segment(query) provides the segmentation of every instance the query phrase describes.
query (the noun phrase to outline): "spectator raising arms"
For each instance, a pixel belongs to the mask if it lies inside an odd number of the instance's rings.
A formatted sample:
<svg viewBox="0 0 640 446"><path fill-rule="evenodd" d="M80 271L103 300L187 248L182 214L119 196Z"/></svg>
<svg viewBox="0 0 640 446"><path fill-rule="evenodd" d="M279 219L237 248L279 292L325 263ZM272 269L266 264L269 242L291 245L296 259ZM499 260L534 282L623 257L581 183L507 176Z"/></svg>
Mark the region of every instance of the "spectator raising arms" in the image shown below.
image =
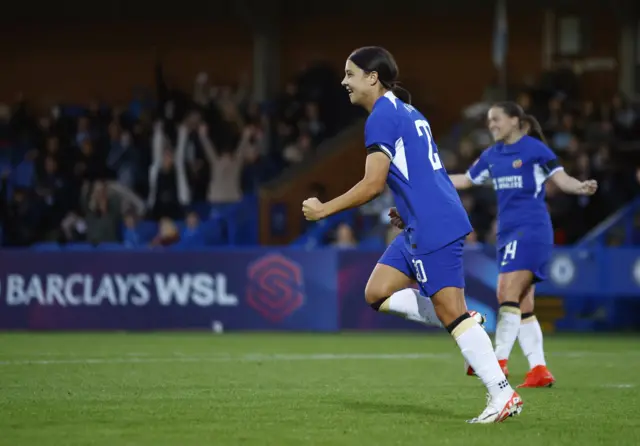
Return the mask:
<svg viewBox="0 0 640 446"><path fill-rule="evenodd" d="M219 153L214 146L208 134L208 127L203 123L199 128L198 132L201 143L208 160L210 167L210 181L208 189L207 198L210 203L226 203L237 202L242 199L241 178L242 170L246 155L255 148L251 145L250 139L252 136L248 130L244 132L241 140L237 148L232 151L223 151Z"/></svg>
<svg viewBox="0 0 640 446"><path fill-rule="evenodd" d="M185 153L188 135L187 126L181 125L178 130L177 148L174 152L167 137L163 132L163 124L159 121L154 127L152 148L153 152L153 159L149 175L149 191L148 206L154 218L159 219L163 217L179 218L183 214L182 207L190 204L190 191L185 168Z"/></svg>

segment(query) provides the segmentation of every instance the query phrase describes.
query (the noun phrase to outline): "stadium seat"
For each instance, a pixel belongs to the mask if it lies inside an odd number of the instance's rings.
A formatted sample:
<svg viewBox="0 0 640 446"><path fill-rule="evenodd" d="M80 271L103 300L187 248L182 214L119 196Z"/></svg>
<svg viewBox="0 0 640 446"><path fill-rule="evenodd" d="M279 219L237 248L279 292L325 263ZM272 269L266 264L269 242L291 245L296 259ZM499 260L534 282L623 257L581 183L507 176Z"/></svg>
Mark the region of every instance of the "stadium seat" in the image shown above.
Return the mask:
<svg viewBox="0 0 640 446"><path fill-rule="evenodd" d="M87 251L94 250L95 248L92 244L88 243L69 243L65 245L64 244L64 249L68 251Z"/></svg>
<svg viewBox="0 0 640 446"><path fill-rule="evenodd" d="M149 242L157 235L158 229L158 222L152 221L141 221L138 225L136 229L140 237L141 244L145 244Z"/></svg>
<svg viewBox="0 0 640 446"><path fill-rule="evenodd" d="M61 245L56 242L43 242L39 243L33 244L31 249L38 252L53 251L59 251L62 249Z"/></svg>
<svg viewBox="0 0 640 446"><path fill-rule="evenodd" d="M97 247L97 249L107 251L117 251L121 250L128 249L126 246L120 243L111 242L107 242L105 243L100 243Z"/></svg>

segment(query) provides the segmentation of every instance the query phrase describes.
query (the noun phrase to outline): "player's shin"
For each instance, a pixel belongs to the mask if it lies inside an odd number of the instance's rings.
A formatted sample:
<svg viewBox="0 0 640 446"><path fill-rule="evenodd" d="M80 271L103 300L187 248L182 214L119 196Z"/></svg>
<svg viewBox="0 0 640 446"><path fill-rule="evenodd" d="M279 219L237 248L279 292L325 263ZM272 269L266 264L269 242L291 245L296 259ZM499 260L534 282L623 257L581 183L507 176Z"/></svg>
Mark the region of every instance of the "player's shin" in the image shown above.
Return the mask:
<svg viewBox="0 0 640 446"><path fill-rule="evenodd" d="M540 365L545 366L546 364L543 348L543 334L539 322L533 313L522 314L522 318L518 336L520 346L529 363L529 368L532 369Z"/></svg>
<svg viewBox="0 0 640 446"><path fill-rule="evenodd" d="M465 313L446 327L454 338L460 349L466 361L474 370L476 374L482 381L487 388L490 395L493 399L506 390L512 390L499 364L493 349L491 341L484 329L467 313Z"/></svg>
<svg viewBox="0 0 640 446"><path fill-rule="evenodd" d="M400 315L406 319L429 326L442 327L441 323L437 316L431 299L421 296L418 290L410 288L406 288L394 293L389 297L371 305L376 310L382 312Z"/></svg>
<svg viewBox="0 0 640 446"><path fill-rule="evenodd" d="M517 338L521 323L521 313L519 303L513 302L504 302L500 307L498 317L498 321L496 329L495 342L496 346L495 351L498 360L507 360L509 356Z"/></svg>

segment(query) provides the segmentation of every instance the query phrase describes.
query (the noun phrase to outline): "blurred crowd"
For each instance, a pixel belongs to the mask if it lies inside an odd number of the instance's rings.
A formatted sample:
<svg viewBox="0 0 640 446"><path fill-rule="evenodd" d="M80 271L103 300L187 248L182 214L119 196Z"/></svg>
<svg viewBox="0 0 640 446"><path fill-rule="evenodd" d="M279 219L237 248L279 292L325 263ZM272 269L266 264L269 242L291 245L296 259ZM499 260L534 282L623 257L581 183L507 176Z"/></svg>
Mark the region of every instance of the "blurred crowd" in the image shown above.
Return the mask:
<svg viewBox="0 0 640 446"><path fill-rule="evenodd" d="M155 90L136 90L131 101L124 106L94 101L85 105L55 105L44 112L31 107L26 97L19 97L13 105L0 104L0 224L3 246L25 246L48 241L67 243L86 242L93 244L116 243L131 246L164 246L176 244L211 244L204 233L211 216L250 195L263 183L312 156L322 142L349 124L357 115L340 86L339 75L323 64L312 65L291 82L270 102L255 103L249 83L242 77L236 85L215 85L206 73L198 73L189 92L167 84L161 63L157 63ZM583 98L576 89L547 82L544 86L515 90L511 97L541 122L547 139L569 173L580 179L595 178L601 186L594 197L579 197L562 194L551 182L547 182L547 200L559 244L573 243L601 221L640 193L640 108L619 94L602 103ZM463 118L450 134L437 140L442 160L449 173L463 173L492 141L486 126L486 112L495 100L489 97L485 100L463 109ZM354 220L345 221L327 235L326 243L345 248L366 244L367 240L377 247L390 241L398 231L389 225L388 210L394 203L389 191L359 209ZM468 237L468 243L495 241L496 198L490 186L468 190L460 195L476 231ZM324 185L316 184L312 195L323 199Z"/></svg>
<svg viewBox="0 0 640 446"><path fill-rule="evenodd" d="M512 97L527 113L536 117L541 124L548 142L569 174L581 180L596 179L599 183L599 191L592 197L581 197L564 194L551 182L546 184L547 200L555 231L555 243L560 244L574 243L596 225L635 197L640 197L640 104L632 104L619 93L603 103L580 98L576 92L567 93L553 85L544 87L522 89L513 93ZM472 105L463 111L463 119L448 136L439 139L438 144L442 160L449 173L463 173L493 141L486 125L486 114L494 100L489 99ZM394 203L387 190L382 196L362 208L356 221L343 224L328 235L327 243L340 247L352 247L378 239L387 243L397 234L397 230L389 225L388 210ZM468 236L468 243L495 242L497 224L495 194L492 187L478 187L461 193L461 199L470 216L475 232ZM635 220L637 239L640 239L640 215ZM621 240L609 240L613 245Z"/></svg>
<svg viewBox="0 0 640 446"><path fill-rule="evenodd" d="M314 153L321 142L347 125L352 117L348 101L339 84L338 74L321 64L310 67L287 85L275 100L259 104L253 100L250 85L242 80L236 85L214 85L206 73L198 73L191 92L168 86L160 62L156 68L156 91L137 90L126 107L94 101L89 104L56 105L44 112L31 107L27 98L21 96L12 104L0 104L0 220L3 246L26 246L43 241L109 243L166 245L200 237L198 226L217 207L239 202L284 169L302 162ZM144 219L157 221L157 235L144 239L136 228Z"/></svg>

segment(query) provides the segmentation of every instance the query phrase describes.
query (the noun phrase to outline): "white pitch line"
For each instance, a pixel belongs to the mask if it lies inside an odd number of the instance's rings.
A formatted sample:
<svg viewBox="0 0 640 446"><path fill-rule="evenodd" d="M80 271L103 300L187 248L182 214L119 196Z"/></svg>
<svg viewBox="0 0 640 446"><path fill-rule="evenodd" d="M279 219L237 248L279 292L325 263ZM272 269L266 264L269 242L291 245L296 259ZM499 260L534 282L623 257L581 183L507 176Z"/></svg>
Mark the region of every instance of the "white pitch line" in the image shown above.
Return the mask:
<svg viewBox="0 0 640 446"><path fill-rule="evenodd" d="M626 389L635 388L636 386L636 384L605 384L600 386L600 387L607 388Z"/></svg>
<svg viewBox="0 0 640 446"><path fill-rule="evenodd" d="M280 361L315 361L348 360L400 360L451 359L452 354L439 354L418 353L414 354L276 354L272 355L256 354L250 354L239 356L178 356L161 358L145 357L108 358L46 359L0 360L0 366L25 365L81 364L85 365L98 364L122 364L169 363L192 362L257 362Z"/></svg>
<svg viewBox="0 0 640 446"><path fill-rule="evenodd" d="M49 355L39 355L32 359L10 359L0 360L0 366L31 365L82 364L86 365L97 364L135 364L158 363L203 362L261 362L294 361L321 361L344 360L444 360L461 359L458 354L440 353L377 354L373 353L336 354L328 353L306 354L267 354L253 353L241 355L218 354L206 356L185 355L174 351L173 356L165 357L154 357L150 354L140 353L125 353L124 357L80 358L74 355L66 358L53 358ZM610 352L577 351L553 352L549 355L571 359L591 358L601 356L615 356L640 354L638 350ZM51 359L40 359L44 356Z"/></svg>
<svg viewBox="0 0 640 446"><path fill-rule="evenodd" d="M630 356L636 356L640 355L640 350L623 350L619 351L557 351L545 353L550 356L555 356L562 357L570 359L576 359L592 357L607 357Z"/></svg>

